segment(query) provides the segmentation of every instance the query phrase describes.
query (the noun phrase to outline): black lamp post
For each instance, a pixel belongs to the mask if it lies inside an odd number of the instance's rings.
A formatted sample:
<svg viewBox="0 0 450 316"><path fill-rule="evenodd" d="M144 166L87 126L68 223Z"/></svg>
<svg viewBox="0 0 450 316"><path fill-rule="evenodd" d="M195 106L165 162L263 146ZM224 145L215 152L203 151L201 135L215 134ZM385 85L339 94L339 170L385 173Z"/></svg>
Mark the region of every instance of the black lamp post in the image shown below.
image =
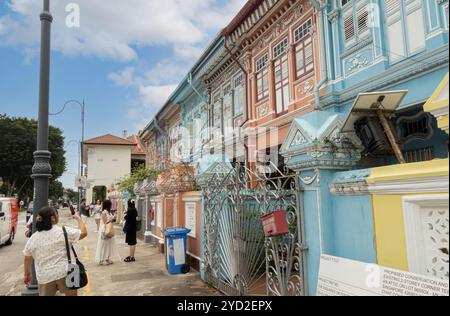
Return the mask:
<svg viewBox="0 0 450 316"><path fill-rule="evenodd" d="M51 116L55 116L61 114L70 103L76 104L80 106L81 114L81 141L79 150L80 152L80 157L79 157L81 162L79 168L79 175L84 176L84 169L83 144L85 136L85 104L84 100L80 102L76 100L69 100L64 104L62 109L59 111L55 113L50 113ZM83 194L82 189L78 188L78 211L80 214L81 208L81 201L83 197Z"/></svg>
<svg viewBox="0 0 450 316"><path fill-rule="evenodd" d="M34 155L35 162L32 171L32 178L34 181L34 198L33 234L36 230L36 219L40 209L48 205L49 185L49 180L52 176L52 170L50 164L50 160L51 154L48 150L49 116L50 71L51 39L51 25L53 18L50 12L50 0L43 0L43 11L40 15L41 25L41 45L40 68L39 107L37 141L37 149ZM35 270L33 265L32 274L32 282L23 294L25 296L38 296L38 289Z"/></svg>

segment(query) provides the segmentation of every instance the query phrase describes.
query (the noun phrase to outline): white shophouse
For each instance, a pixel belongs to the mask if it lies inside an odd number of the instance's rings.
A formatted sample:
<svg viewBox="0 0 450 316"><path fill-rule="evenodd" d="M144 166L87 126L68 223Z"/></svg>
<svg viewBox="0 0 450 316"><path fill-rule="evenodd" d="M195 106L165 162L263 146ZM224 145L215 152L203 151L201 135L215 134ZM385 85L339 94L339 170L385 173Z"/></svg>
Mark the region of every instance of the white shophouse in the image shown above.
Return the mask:
<svg viewBox="0 0 450 316"><path fill-rule="evenodd" d="M88 204L97 200L104 201L108 195L108 190L114 187L116 188L118 180L130 174L131 170L132 153L137 144L129 140L108 134L103 136L98 137L87 140L83 144L83 151L84 161L87 166L87 173L88 187L86 191L86 197Z"/></svg>

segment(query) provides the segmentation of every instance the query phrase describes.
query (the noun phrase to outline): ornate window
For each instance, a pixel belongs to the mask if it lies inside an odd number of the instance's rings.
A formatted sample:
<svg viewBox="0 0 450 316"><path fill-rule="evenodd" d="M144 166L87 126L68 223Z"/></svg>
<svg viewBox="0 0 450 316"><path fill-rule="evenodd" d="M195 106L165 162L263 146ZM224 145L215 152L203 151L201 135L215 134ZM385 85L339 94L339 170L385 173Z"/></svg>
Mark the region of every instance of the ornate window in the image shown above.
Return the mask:
<svg viewBox="0 0 450 316"><path fill-rule="evenodd" d="M385 0L385 9L386 15L389 51L391 63L404 59L422 49L425 47L425 30L423 17L422 4L422 0L410 0L406 1L390 0Z"/></svg>
<svg viewBox="0 0 450 316"><path fill-rule="evenodd" d="M269 95L268 68L267 70L268 60L268 54L267 54L262 57L256 61L256 65L257 93L257 101L259 101L265 98Z"/></svg>
<svg viewBox="0 0 450 316"><path fill-rule="evenodd" d="M357 42L366 38L370 36L369 21L369 13L368 9L369 1L367 0L354 1L350 0L346 1L342 0L343 14L344 36L345 47L353 45Z"/></svg>
<svg viewBox="0 0 450 316"><path fill-rule="evenodd" d="M228 83L224 86L223 91L223 122L224 126L223 127L225 136L229 136L233 129L233 119L232 98L232 87L231 83Z"/></svg>
<svg viewBox="0 0 450 316"><path fill-rule="evenodd" d="M212 134L213 139L218 137L219 136L217 135L221 133L222 119L222 100L220 92L218 92L214 94L213 99L212 111L211 116L212 120L211 125L213 128L213 136Z"/></svg>
<svg viewBox="0 0 450 316"><path fill-rule="evenodd" d="M434 158L434 151L433 147L427 147L419 149L406 151L403 154L406 161L408 163L420 162L433 160Z"/></svg>
<svg viewBox="0 0 450 316"><path fill-rule="evenodd" d="M294 38L296 46L296 63L297 79L306 74L310 72L314 69L314 65L313 46L312 39L310 35L310 30L312 27L312 20L311 18L297 28L294 32Z"/></svg>
<svg viewBox="0 0 450 316"><path fill-rule="evenodd" d="M415 115L411 116L402 116L397 119L396 123L397 127L397 131L400 137L400 140L404 145L413 141L422 141L429 140L433 136L433 132L432 123L433 117L428 113L424 112L420 112Z"/></svg>
<svg viewBox="0 0 450 316"><path fill-rule="evenodd" d="M288 39L286 38L281 42L274 47L274 57L277 58L274 63L274 69L276 101L276 111L278 114L286 112L288 110L289 102L289 67L287 51Z"/></svg>
<svg viewBox="0 0 450 316"><path fill-rule="evenodd" d="M281 54L285 53L286 50L288 45L288 38L286 38L278 44L273 48L273 57L276 58L280 56Z"/></svg>
<svg viewBox="0 0 450 316"><path fill-rule="evenodd" d="M244 75L241 73L234 77L233 82L234 89L233 98L233 111L235 116L242 114L244 111L245 96L244 89L245 89L244 82Z"/></svg>
<svg viewBox="0 0 450 316"><path fill-rule="evenodd" d="M410 271L419 274L427 275L445 280L449 279L449 195L436 195L434 196L409 196L403 198L403 203L405 223L405 229L407 249L408 261Z"/></svg>

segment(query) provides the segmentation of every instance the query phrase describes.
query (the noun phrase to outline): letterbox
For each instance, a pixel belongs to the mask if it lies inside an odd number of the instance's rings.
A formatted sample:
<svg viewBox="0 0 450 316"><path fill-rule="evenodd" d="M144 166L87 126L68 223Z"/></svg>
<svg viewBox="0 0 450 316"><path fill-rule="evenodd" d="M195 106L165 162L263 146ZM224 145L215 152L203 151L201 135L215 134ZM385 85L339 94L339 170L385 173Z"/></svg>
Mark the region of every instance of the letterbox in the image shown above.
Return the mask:
<svg viewBox="0 0 450 316"><path fill-rule="evenodd" d="M264 232L266 237L273 237L289 233L289 229L286 217L286 209L281 209L274 212L267 214L262 217Z"/></svg>

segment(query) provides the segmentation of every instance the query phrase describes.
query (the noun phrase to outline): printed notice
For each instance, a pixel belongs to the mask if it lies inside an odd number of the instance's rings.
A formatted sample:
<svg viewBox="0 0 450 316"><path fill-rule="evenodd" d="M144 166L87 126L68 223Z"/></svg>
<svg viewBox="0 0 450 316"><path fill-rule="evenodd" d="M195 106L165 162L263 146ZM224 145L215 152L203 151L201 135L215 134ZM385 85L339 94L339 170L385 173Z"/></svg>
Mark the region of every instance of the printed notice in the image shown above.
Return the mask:
<svg viewBox="0 0 450 316"><path fill-rule="evenodd" d="M178 239L175 239L173 240L174 256L175 265L180 265L185 264L185 258L184 239L182 238Z"/></svg>
<svg viewBox="0 0 450 316"><path fill-rule="evenodd" d="M192 231L187 235L193 238L196 238L196 229L197 213L196 215L197 204L195 203L186 203L185 207L186 221L186 228L190 229Z"/></svg>
<svg viewBox="0 0 450 316"><path fill-rule="evenodd" d="M323 255L321 261L317 291L317 296L449 296L449 279L443 280L430 277L387 268L371 264L364 263L341 258Z"/></svg>

